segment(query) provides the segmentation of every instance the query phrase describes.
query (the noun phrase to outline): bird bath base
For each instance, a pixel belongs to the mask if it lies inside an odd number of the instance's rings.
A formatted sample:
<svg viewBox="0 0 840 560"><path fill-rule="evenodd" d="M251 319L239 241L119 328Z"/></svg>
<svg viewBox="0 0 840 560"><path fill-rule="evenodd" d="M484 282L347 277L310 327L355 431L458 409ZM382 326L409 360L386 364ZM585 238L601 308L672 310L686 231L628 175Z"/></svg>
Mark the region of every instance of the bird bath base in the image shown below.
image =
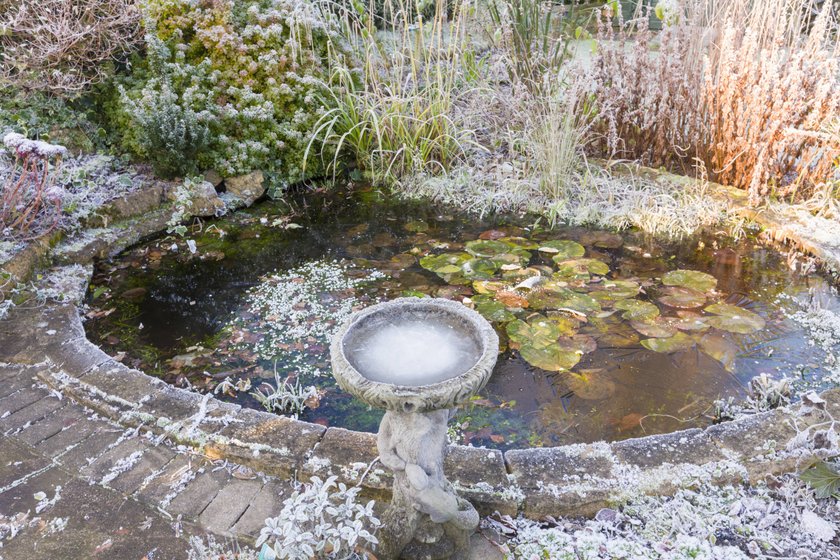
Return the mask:
<svg viewBox="0 0 840 560"><path fill-rule="evenodd" d="M452 409L479 391L489 379L498 354L498 337L490 324L475 312L456 302L440 299L401 298L370 307L356 314L338 332L331 343L331 356L334 375L342 388L372 406L387 409L380 424L377 440L380 461L394 473L392 502L382 518L377 556L384 559L466 559L469 553L469 539L479 523L478 513L469 502L459 497L443 473L447 426ZM399 363L407 357L395 350L393 382L382 379L378 373L376 381L366 377L360 364L365 362L357 357L359 349L366 349L383 329L392 329L419 322L450 330L460 346L472 347L474 351L464 353L469 359L434 383L423 385L405 385L411 380L399 375L417 363ZM445 352L437 345L423 350L430 353Z"/></svg>

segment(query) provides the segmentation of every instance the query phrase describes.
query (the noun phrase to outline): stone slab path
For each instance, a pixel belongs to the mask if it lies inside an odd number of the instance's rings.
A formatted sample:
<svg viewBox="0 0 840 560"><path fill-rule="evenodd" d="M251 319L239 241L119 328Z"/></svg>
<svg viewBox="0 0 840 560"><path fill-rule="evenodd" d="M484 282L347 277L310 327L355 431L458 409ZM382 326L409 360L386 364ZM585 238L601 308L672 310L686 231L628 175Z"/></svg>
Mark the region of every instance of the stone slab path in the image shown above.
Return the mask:
<svg viewBox="0 0 840 560"><path fill-rule="evenodd" d="M223 462L213 462L187 448L118 426L41 384L35 376L41 366L0 365L0 559L13 560L37 557L67 560L84 559L157 560L187 558L188 537L212 534L250 544L269 516L276 515L290 490L289 483Z"/></svg>

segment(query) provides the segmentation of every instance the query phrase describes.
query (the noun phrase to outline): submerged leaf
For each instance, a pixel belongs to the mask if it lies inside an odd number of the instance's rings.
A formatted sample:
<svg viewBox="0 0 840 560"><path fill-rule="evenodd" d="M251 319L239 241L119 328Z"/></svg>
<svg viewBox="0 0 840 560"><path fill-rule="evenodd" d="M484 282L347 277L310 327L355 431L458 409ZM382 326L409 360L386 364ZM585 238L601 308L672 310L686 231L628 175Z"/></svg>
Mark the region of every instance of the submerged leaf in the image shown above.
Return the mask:
<svg viewBox="0 0 840 560"><path fill-rule="evenodd" d="M530 364L543 370L556 372L569 370L573 367L580 361L581 353L573 350L567 349L555 344L544 347L535 347L529 344L523 345L520 349L520 353L525 360Z"/></svg>
<svg viewBox="0 0 840 560"><path fill-rule="evenodd" d="M623 318L630 321L649 321L660 315L658 307L651 303L635 299L624 299L616 302L614 307L619 310L624 311L622 315Z"/></svg>
<svg viewBox="0 0 840 560"><path fill-rule="evenodd" d="M708 333L702 336L697 336L696 340L703 352L721 363L727 371L734 372L735 360L738 353L738 347L734 344L721 336Z"/></svg>
<svg viewBox="0 0 840 560"><path fill-rule="evenodd" d="M674 336L678 331L671 321L657 316L655 319L648 321L631 321L630 324L634 329L644 336L656 338L668 338Z"/></svg>
<svg viewBox="0 0 840 560"><path fill-rule="evenodd" d="M503 242L496 240L474 240L466 243L465 250L469 253L477 257L484 258L491 258L511 251L511 246Z"/></svg>
<svg viewBox="0 0 840 560"><path fill-rule="evenodd" d="M555 343L562 333L559 326L556 322L536 313L530 317L527 322L520 320L513 321L506 326L506 331L511 341L523 345L528 345L534 348L541 348Z"/></svg>
<svg viewBox="0 0 840 560"><path fill-rule="evenodd" d="M723 303L718 303L706 307L705 311L714 315L705 319L713 327L735 333L742 334L749 334L765 328L765 322L762 317L744 308L729 304Z"/></svg>
<svg viewBox="0 0 840 560"><path fill-rule="evenodd" d="M658 301L670 307L682 309L693 309L703 306L706 302L706 297L703 292L687 287L670 287L663 290L664 295L658 298Z"/></svg>
<svg viewBox="0 0 840 560"><path fill-rule="evenodd" d="M580 373L568 372L569 377L567 380L569 387L575 394L578 397L585 400L602 400L614 395L616 388L615 383L599 372L582 372Z"/></svg>
<svg viewBox="0 0 840 560"><path fill-rule="evenodd" d="M585 248L581 245L573 241L567 240L553 240L544 242L539 245L539 251L550 254L555 260L559 259L560 261L582 257L585 253Z"/></svg>
<svg viewBox="0 0 840 560"><path fill-rule="evenodd" d="M561 257L560 255L556 255L552 258L558 265L558 274L563 275L578 275L593 274L602 276L609 273L609 266L605 263L599 260L586 258L569 260Z"/></svg>
<svg viewBox="0 0 840 560"><path fill-rule="evenodd" d="M444 253L439 255L429 255L420 259L420 266L439 275L461 273L461 265L472 258L470 254L466 253Z"/></svg>
<svg viewBox="0 0 840 560"><path fill-rule="evenodd" d="M503 323L504 322L512 321L516 318L511 312L507 310L505 305L499 301L489 300L481 301L475 303L475 310L479 313L486 319L491 322Z"/></svg>
<svg viewBox="0 0 840 560"><path fill-rule="evenodd" d="M662 353L671 353L691 348L695 342L691 337L681 332L679 332L668 338L650 338L641 341L642 346L655 352Z"/></svg>

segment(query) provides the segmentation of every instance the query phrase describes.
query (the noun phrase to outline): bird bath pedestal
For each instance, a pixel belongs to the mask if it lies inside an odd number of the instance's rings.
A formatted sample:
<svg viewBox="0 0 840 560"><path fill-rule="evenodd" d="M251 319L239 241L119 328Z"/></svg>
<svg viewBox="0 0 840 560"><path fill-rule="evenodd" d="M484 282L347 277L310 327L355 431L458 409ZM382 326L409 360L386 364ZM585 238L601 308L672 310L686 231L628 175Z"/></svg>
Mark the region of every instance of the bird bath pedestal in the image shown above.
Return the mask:
<svg viewBox="0 0 840 560"><path fill-rule="evenodd" d="M443 473L447 423L452 409L478 392L488 381L498 354L498 337L488 322L475 312L456 302L442 299L402 298L370 307L355 314L332 339L331 356L334 375L342 388L371 406L386 410L378 431L377 444L381 462L394 472L393 498L384 516L377 555L381 558L467 558L470 537L478 525L479 516L471 504L457 495Z"/></svg>

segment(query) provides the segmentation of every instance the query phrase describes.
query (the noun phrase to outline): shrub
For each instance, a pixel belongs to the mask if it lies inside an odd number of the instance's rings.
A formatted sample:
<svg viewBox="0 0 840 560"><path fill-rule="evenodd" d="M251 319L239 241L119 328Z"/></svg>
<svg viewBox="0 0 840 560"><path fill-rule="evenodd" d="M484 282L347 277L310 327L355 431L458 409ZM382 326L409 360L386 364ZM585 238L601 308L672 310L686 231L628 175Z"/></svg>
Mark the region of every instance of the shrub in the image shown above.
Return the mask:
<svg viewBox="0 0 840 560"><path fill-rule="evenodd" d="M92 84L100 82L109 75L110 62L124 56L138 45L140 37L140 13L137 0L0 0L0 81L28 91L45 91L69 97L76 96Z"/></svg>
<svg viewBox="0 0 840 560"><path fill-rule="evenodd" d="M153 80L148 83L140 99L126 98L127 108L138 128L137 135L139 146L143 153L152 156L151 163L157 175L167 178L197 173L197 157L203 153L210 143L209 116L207 112L197 113L189 104L183 103L173 91L167 76L163 76L160 80Z"/></svg>
<svg viewBox="0 0 840 560"><path fill-rule="evenodd" d="M224 175L231 176L258 169L279 174L289 183L302 179L302 155L315 123L323 111L324 87L327 52L338 49L339 40L333 19L311 3L292 0L275 0L271 2L222 0L202 3L188 0L150 0L146 5L147 44L149 48L148 79L124 89L125 110L141 131L138 143L127 142L135 152L152 160L160 158L172 162L189 158L194 150L196 164L200 169L214 168ZM183 124L175 139L161 133L168 118ZM205 149L202 145L204 125L209 131ZM149 129L142 125L145 116L151 114ZM161 99L169 108L153 104ZM161 114L153 115L155 107Z"/></svg>

